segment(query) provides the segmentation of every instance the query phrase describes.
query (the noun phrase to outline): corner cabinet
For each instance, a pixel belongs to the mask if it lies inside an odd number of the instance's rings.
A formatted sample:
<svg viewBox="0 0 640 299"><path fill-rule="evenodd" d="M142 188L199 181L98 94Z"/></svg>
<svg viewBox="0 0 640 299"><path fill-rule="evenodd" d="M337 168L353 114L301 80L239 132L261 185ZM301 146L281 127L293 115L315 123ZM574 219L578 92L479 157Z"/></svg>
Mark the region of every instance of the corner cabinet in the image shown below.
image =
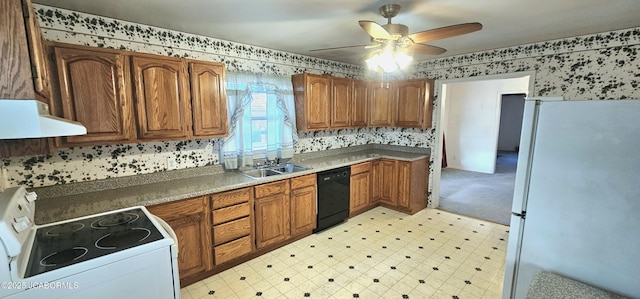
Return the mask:
<svg viewBox="0 0 640 299"><path fill-rule="evenodd" d="M175 232L178 239L178 265L181 281L198 274L212 269L213 265L211 235L211 225L209 203L209 196L205 196L195 198L166 203L147 207L150 212L167 222Z"/></svg>
<svg viewBox="0 0 640 299"><path fill-rule="evenodd" d="M290 227L291 229L290 236L293 237L306 233L312 232L316 227L316 196L317 190L316 173L290 179L291 195L290 204L291 214Z"/></svg>
<svg viewBox="0 0 640 299"><path fill-rule="evenodd" d="M427 204L428 176L428 158L424 158L413 161L404 161L387 159L383 159L373 162L372 173L373 186L372 187L372 196L375 201L379 201L380 205L406 213L413 214L425 208Z"/></svg>
<svg viewBox="0 0 640 299"><path fill-rule="evenodd" d="M259 249L269 245L278 243L289 238L290 234L290 184L289 180L284 180L255 186L255 234L256 248Z"/></svg>
<svg viewBox="0 0 640 299"><path fill-rule="evenodd" d="M298 131L320 130L329 129L331 125L331 109L332 105L331 78L324 76L305 73L292 76L292 81L294 93L296 116L296 123Z"/></svg>
<svg viewBox="0 0 640 299"><path fill-rule="evenodd" d="M374 189L374 196L376 196L381 205L392 208L396 208L397 204L397 199L396 195L397 191L397 185L396 164L395 160L385 159L381 159L379 163L379 167L375 170L379 171L373 175L376 177L376 182L373 187Z"/></svg>
<svg viewBox="0 0 640 299"><path fill-rule="evenodd" d="M193 136L198 138L227 136L228 132L228 128L226 98L226 88L225 69L223 64L197 61L189 61L189 75L190 81L193 124Z"/></svg>
<svg viewBox="0 0 640 299"><path fill-rule="evenodd" d="M433 80L423 79L418 79L414 80L405 80L395 82L396 111L394 125L400 127L427 128L431 126L432 108L433 84Z"/></svg>
<svg viewBox="0 0 640 299"><path fill-rule="evenodd" d="M171 139L188 139L191 135L191 118L187 75L185 63L182 59L167 57L132 56L132 71L138 129L138 139L152 140L157 141Z"/></svg>
<svg viewBox="0 0 640 299"><path fill-rule="evenodd" d="M56 45L53 49L56 59L59 88L59 100L51 106L52 112L65 118L80 122L87 128L87 135L56 137L56 147L67 147L84 145L120 143L135 141L136 137L136 131L133 106L129 81L130 77L130 67L128 57L118 51L105 49Z"/></svg>

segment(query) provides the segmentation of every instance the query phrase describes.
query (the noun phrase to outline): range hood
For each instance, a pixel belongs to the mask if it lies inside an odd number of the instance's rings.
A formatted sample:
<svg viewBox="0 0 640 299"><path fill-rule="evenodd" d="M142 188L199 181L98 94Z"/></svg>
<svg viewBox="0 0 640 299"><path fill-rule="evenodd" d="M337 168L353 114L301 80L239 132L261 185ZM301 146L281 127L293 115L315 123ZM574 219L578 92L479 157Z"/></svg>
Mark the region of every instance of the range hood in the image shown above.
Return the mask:
<svg viewBox="0 0 640 299"><path fill-rule="evenodd" d="M0 139L13 139L34 138L79 135L87 134L86 128L80 123L51 115L47 104L41 102L36 100L14 100L0 99Z"/></svg>

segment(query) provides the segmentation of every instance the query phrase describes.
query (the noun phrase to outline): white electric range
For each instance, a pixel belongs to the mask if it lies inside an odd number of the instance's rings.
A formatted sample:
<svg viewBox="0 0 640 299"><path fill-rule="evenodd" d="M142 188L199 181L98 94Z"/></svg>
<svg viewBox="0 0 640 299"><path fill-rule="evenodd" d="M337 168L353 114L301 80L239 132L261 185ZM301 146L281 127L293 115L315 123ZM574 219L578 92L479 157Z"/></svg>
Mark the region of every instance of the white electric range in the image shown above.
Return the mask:
<svg viewBox="0 0 640 299"><path fill-rule="evenodd" d="M0 193L0 298L149 298L180 298L180 292L177 262L177 239L172 229L161 219L151 214L143 207L134 207L87 216L39 226L34 224L34 217L36 193L27 193L24 187L14 187Z"/></svg>

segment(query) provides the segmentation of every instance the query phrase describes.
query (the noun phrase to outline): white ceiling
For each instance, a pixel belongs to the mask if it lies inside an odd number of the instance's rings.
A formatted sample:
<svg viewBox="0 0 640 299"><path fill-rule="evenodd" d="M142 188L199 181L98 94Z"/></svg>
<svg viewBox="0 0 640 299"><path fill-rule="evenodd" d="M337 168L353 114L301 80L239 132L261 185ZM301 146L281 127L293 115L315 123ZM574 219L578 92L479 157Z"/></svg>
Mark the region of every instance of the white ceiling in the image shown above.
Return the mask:
<svg viewBox="0 0 640 299"><path fill-rule="evenodd" d="M402 9L392 22L408 25L410 33L467 22L481 22L484 27L481 31L428 43L449 50L441 55L415 57L418 61L560 38L640 26L640 0L383 0L372 1L361 0L181 0L34 0L36 3L206 36L263 47L354 64L367 52L364 48L317 52L308 52L313 49L368 44L370 37L358 26L358 20L370 20L384 25L387 21L378 12L379 6L390 3L400 4Z"/></svg>

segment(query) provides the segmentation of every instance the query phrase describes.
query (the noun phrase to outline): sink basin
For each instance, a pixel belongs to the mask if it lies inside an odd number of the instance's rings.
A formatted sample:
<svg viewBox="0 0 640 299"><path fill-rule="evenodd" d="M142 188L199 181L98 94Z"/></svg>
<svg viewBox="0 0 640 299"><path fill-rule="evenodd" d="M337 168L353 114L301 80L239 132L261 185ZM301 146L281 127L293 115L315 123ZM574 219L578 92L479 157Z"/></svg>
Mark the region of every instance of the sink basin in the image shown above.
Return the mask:
<svg viewBox="0 0 640 299"><path fill-rule="evenodd" d="M283 173L289 173L301 171L309 169L309 168L303 166L292 164L285 164L287 165L275 168L271 168L272 170Z"/></svg>
<svg viewBox="0 0 640 299"><path fill-rule="evenodd" d="M283 173L275 171L271 169L248 169L250 170L244 170L239 172L254 179L256 179L275 175L280 175Z"/></svg>
<svg viewBox="0 0 640 299"><path fill-rule="evenodd" d="M309 169L308 167L292 164L287 164L283 166L276 166L269 168L263 168L242 170L238 171L242 174L251 178L256 179L277 175L302 171Z"/></svg>

